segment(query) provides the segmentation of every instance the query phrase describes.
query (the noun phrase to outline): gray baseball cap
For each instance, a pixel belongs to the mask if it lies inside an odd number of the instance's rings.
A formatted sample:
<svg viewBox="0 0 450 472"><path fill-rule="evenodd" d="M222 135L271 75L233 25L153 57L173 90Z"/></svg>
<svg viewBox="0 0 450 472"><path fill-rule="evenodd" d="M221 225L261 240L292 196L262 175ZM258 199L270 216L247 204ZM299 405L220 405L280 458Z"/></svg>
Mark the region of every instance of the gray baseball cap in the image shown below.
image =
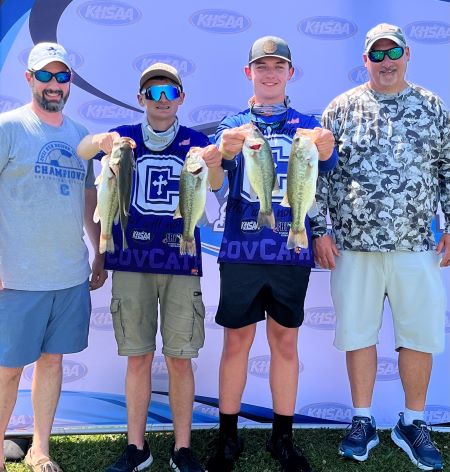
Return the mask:
<svg viewBox="0 0 450 472"><path fill-rule="evenodd" d="M60 62L66 65L71 70L71 66L68 53L62 46L56 43L44 42L34 46L30 52L28 59L28 69L34 71L40 70L51 62Z"/></svg>
<svg viewBox="0 0 450 472"><path fill-rule="evenodd" d="M266 57L277 57L285 60L292 64L291 53L288 45L284 39L274 36L266 36L256 40L253 44L250 50L248 63L250 64L255 61L261 58Z"/></svg>
<svg viewBox="0 0 450 472"><path fill-rule="evenodd" d="M366 36L364 53L368 53L371 49L374 43L380 39L389 39L393 41L398 45L402 47L406 47L407 46L405 37L403 32L400 27L393 25L385 23L381 23L369 30Z"/></svg>
<svg viewBox="0 0 450 472"><path fill-rule="evenodd" d="M164 63L154 63L149 67L142 72L140 80L140 90L147 81L155 77L164 77L169 79L175 83L180 87L181 91L183 91L183 87L181 78L177 70L172 66L168 64Z"/></svg>

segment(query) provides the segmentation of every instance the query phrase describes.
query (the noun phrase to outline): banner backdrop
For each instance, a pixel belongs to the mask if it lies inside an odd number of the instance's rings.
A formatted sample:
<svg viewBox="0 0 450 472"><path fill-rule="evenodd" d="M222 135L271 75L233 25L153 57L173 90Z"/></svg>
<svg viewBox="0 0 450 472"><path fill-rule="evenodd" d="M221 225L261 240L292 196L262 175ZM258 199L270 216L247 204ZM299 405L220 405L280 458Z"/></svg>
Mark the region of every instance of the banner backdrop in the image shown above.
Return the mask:
<svg viewBox="0 0 450 472"><path fill-rule="evenodd" d="M58 41L68 49L76 73L66 113L95 132L103 132L116 125L141 121L144 117L136 99L140 72L155 62L162 61L174 65L183 77L187 100L179 109L180 123L212 132L217 121L246 107L252 87L243 72L251 45L257 37L272 34L285 38L290 46L296 71L287 89L294 107L305 113L319 114L336 95L367 80L367 73L362 61L362 50L366 31L379 22L398 23L404 30L412 50L407 79L435 91L449 104L450 3L439 0L323 0L314 2L283 0L274 3L264 0L228 1L200 0L162 2L139 0L4 0L0 5L1 36L0 51L0 111L6 111L29 102L30 92L23 76L29 51L35 43L46 40ZM109 308L111 288L110 278L104 288L91 294L93 303L89 348L82 353L65 357L62 398L56 416L54 432L118 431L126 427L124 387L126 360L117 356ZM314 270L306 302L306 318L299 337L301 372L295 419L297 423L333 424L351 422L351 404L344 355L332 346L335 317L329 292L329 271ZM194 365L196 383L195 426L217 423L218 373L223 331L214 321L219 289L217 255L223 229L226 192L226 187L220 193L208 195L207 210L208 225L202 229L204 265L203 290L206 313L206 343ZM393 339L391 315L387 305L378 351L379 361L373 408L378 425L392 426L404 404ZM271 403L268 382L270 360L264 325L260 323L248 364L248 381L243 400L241 424L264 422L271 418ZM444 353L436 357L426 408L427 420L434 424L450 423L450 311L446 312L447 345ZM167 397L168 381L167 372L159 341L153 368L153 395L148 417L148 428L170 428L172 423ZM33 429L30 393L33 364L24 369L17 405L8 428L8 434L29 433ZM442 276L449 292L449 270L442 270ZM443 221L438 218L433 226L438 237Z"/></svg>

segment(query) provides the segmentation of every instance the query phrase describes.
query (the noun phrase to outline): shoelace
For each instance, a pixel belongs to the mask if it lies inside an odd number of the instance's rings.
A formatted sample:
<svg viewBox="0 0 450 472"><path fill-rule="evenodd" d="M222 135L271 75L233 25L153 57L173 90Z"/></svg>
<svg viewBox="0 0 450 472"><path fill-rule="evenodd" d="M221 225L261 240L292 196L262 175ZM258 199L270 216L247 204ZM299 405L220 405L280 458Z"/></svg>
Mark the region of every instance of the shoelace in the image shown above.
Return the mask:
<svg viewBox="0 0 450 472"><path fill-rule="evenodd" d="M418 447L422 446L426 448L435 448L435 446L431 439L430 434L429 428L426 424L423 424L417 428L420 428L420 432L419 434L413 443L413 447Z"/></svg>
<svg viewBox="0 0 450 472"><path fill-rule="evenodd" d="M351 428L350 432L349 437L357 439L359 439L363 438L367 436L367 429L370 423L366 421L362 420L354 420L352 423L347 429Z"/></svg>

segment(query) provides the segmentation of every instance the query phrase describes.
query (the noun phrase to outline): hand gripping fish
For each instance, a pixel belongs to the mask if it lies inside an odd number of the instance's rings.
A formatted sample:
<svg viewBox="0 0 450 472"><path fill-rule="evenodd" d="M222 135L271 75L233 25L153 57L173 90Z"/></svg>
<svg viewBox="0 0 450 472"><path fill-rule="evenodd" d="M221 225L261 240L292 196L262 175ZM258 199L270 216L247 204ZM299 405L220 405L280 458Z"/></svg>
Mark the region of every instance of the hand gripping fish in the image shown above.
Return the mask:
<svg viewBox="0 0 450 472"><path fill-rule="evenodd" d="M245 170L247 177L252 189L257 196L260 202L260 209L258 214L257 221L259 227L268 227L273 229L275 226L275 219L272 207L272 192L280 190L279 189L271 148L268 142L258 128L251 123L239 127L247 132L247 136L244 142L242 151L245 162Z"/></svg>
<svg viewBox="0 0 450 472"><path fill-rule="evenodd" d="M191 147L188 152L180 176L179 199L179 203L174 215L174 219L183 217L183 232L180 241L180 255L186 255L195 256L197 251L194 234L195 227L204 213L205 208L208 179L208 169L205 162L202 157L204 148L196 147Z"/></svg>
<svg viewBox="0 0 450 472"><path fill-rule="evenodd" d="M113 253L115 249L112 233L112 229L113 221L116 225L120 220L121 225L123 242L122 247L124 251L128 246L126 240L125 234L128 222L129 209L132 189L133 173L135 166L133 151L137 144L130 138L123 137L114 144L111 155L105 155L102 159L102 170L95 183L98 185L97 190L97 206L94 213L94 222L100 222L101 230L99 249L100 253L108 252Z"/></svg>
<svg viewBox="0 0 450 472"><path fill-rule="evenodd" d="M317 148L314 142L315 135L317 131L298 128L293 140L288 163L287 186L287 191L281 203L282 206L291 207L292 211L292 220L287 243L287 249L296 249L296 252L300 252L300 248L308 248L308 240L305 225L305 221L306 215L314 205L315 201L316 186L318 174L318 164L319 156Z"/></svg>

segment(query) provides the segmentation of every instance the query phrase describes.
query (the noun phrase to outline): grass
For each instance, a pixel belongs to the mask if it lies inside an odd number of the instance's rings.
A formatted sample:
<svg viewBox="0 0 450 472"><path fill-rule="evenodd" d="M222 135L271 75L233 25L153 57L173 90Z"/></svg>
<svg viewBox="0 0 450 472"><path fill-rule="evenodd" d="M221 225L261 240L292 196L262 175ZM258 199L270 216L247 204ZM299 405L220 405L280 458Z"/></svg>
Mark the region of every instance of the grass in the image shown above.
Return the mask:
<svg viewBox="0 0 450 472"><path fill-rule="evenodd" d="M337 453L337 446L343 435L343 430L335 429L295 429L295 437L312 465L314 472L415 472L419 470L412 465L405 453L397 448L391 441L389 431L380 431L380 445L373 450L367 462L359 463L342 459ZM54 436L51 441L51 455L63 468L64 472L103 472L116 458L122 451L126 444L126 435L95 435L90 436ZM235 472L270 472L280 471L277 465L265 450L265 443L269 430L258 430L244 429L241 433L245 441L245 450L235 468ZM154 432L147 435L154 459L151 472L170 471L168 461L173 437L173 433L161 432ZM210 452L210 444L216 436L216 430L193 431L192 446L200 459L205 462ZM450 433L433 433L433 437L444 456L445 470L450 471ZM8 472L24 472L28 470L22 463L8 463Z"/></svg>

